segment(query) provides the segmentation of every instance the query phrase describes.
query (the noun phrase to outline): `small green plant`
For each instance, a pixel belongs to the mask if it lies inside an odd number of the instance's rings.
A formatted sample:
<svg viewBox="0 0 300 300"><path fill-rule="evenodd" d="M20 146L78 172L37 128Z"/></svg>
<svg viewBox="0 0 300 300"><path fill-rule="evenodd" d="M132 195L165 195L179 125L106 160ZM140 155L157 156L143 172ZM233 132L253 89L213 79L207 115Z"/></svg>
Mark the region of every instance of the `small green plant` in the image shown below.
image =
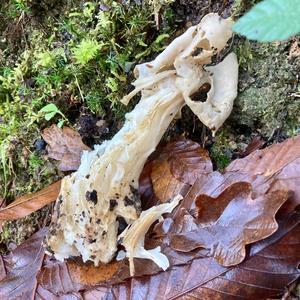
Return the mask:
<svg viewBox="0 0 300 300"><path fill-rule="evenodd" d="M77 63L83 66L85 65L91 60L95 58L98 52L101 48L101 44L94 40L85 39L87 40L82 40L80 44L76 47L73 50L74 57Z"/></svg>
<svg viewBox="0 0 300 300"><path fill-rule="evenodd" d="M36 154L32 153L29 155L28 162L28 167L29 167L28 169L30 173L35 173L33 172L39 168L39 167L43 165L44 161L37 156Z"/></svg>
<svg viewBox="0 0 300 300"><path fill-rule="evenodd" d="M55 55L52 52L48 51L45 51L41 52L37 52L35 55L36 60L37 58L36 65L38 67L42 66L40 67L50 68L55 67L56 59Z"/></svg>
<svg viewBox="0 0 300 300"><path fill-rule="evenodd" d="M230 151L228 134L225 129L223 129L216 135L215 140L215 142L211 148L209 152L210 152L210 156L212 159L218 170L224 170L229 164L232 158L232 154Z"/></svg>
<svg viewBox="0 0 300 300"><path fill-rule="evenodd" d="M59 109L55 104L51 103L43 107L39 112L39 113L44 115L45 120L48 121L55 117L56 115L60 115L61 117L58 122L57 126L61 128L64 124L64 123L69 121L67 119L65 116Z"/></svg>
<svg viewBox="0 0 300 300"><path fill-rule="evenodd" d="M9 169L8 162L8 158L7 153L9 145L7 141L5 140L0 143L0 157L1 167L3 175L4 190L3 194L4 198L7 193L7 180Z"/></svg>
<svg viewBox="0 0 300 300"><path fill-rule="evenodd" d="M23 14L28 13L30 12L30 8L29 8L24 0L13 0L7 10L6 15L12 18L16 18L21 16Z"/></svg>
<svg viewBox="0 0 300 300"><path fill-rule="evenodd" d="M90 92L86 95L85 100L85 101L89 109L95 114L101 115L103 117L105 114L105 112L102 106L103 99L106 98L99 92Z"/></svg>
<svg viewBox="0 0 300 300"><path fill-rule="evenodd" d="M234 24L233 29L236 32L245 36L249 39L263 42L267 42L284 40L300 32L300 0L265 0L255 5L248 13L247 13Z"/></svg>

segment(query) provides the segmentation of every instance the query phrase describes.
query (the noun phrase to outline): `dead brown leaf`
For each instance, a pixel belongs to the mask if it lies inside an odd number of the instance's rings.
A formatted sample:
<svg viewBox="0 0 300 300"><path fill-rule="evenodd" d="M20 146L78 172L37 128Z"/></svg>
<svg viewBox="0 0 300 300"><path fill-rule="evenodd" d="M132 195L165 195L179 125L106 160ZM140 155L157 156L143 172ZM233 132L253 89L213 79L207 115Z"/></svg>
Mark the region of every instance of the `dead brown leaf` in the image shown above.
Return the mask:
<svg viewBox="0 0 300 300"><path fill-rule="evenodd" d="M263 239L271 235L278 229L278 225L275 219L275 214L287 199L288 191L278 191L252 199L252 188L251 184L244 182L238 182L228 187L216 198L205 195L200 195L196 200L196 205L198 209L198 217L197 222L198 228L183 234L176 234L171 237L171 247L178 251L188 252L200 247L204 248L209 250L211 256L215 257L218 263L224 266L229 266L236 265L242 262L246 255L246 245Z"/></svg>
<svg viewBox="0 0 300 300"><path fill-rule="evenodd" d="M15 249L12 253L3 259L7 275L4 279L0 281L0 299L34 299L37 286L37 275L41 267L45 255L41 245L42 241L41 239L45 234L46 230L44 229L33 236L23 244Z"/></svg>
<svg viewBox="0 0 300 300"><path fill-rule="evenodd" d="M260 149L264 146L265 142L260 136L255 136L248 145L245 150L242 154L243 158L245 156L247 156L253 152Z"/></svg>
<svg viewBox="0 0 300 300"><path fill-rule="evenodd" d="M4 261L2 256L0 256L0 283L4 278L5 280L5 278L7 275Z"/></svg>
<svg viewBox="0 0 300 300"><path fill-rule="evenodd" d="M149 160L145 165L140 175L139 182L139 193L141 198L142 206L142 210L145 210L159 203L159 199L158 198L154 192L152 182L151 176L153 167L153 160Z"/></svg>
<svg viewBox="0 0 300 300"><path fill-rule="evenodd" d="M300 137L252 153L249 157L231 164L224 174L213 172L197 175L175 177L172 172L168 155L154 159L147 171L148 180L147 187L152 186L152 174L162 165L162 172L168 167L164 161L168 161L169 171L177 181L185 177L187 181L196 179L181 203L180 207L155 227L147 236L145 246L150 249L161 244L162 251L170 261L170 269L163 272L149 260L135 259L136 277L128 279L128 267L125 260L97 268L81 264L75 260L61 263L49 258L43 260L42 265L35 263L40 270L36 276L38 280L32 286L32 278L25 275L25 262L19 269L17 264L10 265L8 261L17 256L17 251L3 258L3 269L7 269L8 276L0 282L0 295L9 299L17 299L22 288L26 294L40 299L173 299L177 298L190 299L237 299L241 297L249 299L264 299L274 297L283 293L284 287L299 278L300 244L300 215L293 210L300 202L299 166L300 154ZM232 242L237 238L237 232L253 244L248 245L244 261L236 266L230 267L221 266L210 253L210 249L198 248L188 252L177 251L169 247L169 236L173 234L182 234L199 228L201 222L195 222L196 210L195 199L198 199L207 210L199 211L199 217L203 219L202 229L223 219L222 225L238 224L241 228L233 235ZM276 211L286 196L286 189L291 191L290 197L276 215L279 229L269 237L257 242L257 233L263 231L268 235L277 226L272 223ZM37 258L38 250L32 250L30 241L22 251L32 259L27 261L30 272L37 274L31 267L33 261L33 252ZM223 236L218 232L221 242L226 236L229 242L231 238L231 227L222 226ZM255 228L255 223L271 224L271 227ZM160 165L153 168L154 161L160 161ZM239 222L245 222L249 228L245 229ZM259 219L251 221L256 212ZM251 206L257 200L261 206ZM218 200L217 207L212 204ZM21 284L19 290L15 283ZM31 287L34 292L27 293ZM243 255L243 250L236 255ZM28 285L23 284L27 279ZM238 186L237 190L231 187Z"/></svg>
<svg viewBox="0 0 300 300"><path fill-rule="evenodd" d="M214 299L268 299L280 296L284 291L286 286L295 281L299 276L299 271L298 266L300 259L300 216L297 214L285 219L277 232L270 237L262 241L252 245L248 255L244 262L236 266L228 268L223 267L216 262L213 258L209 257L196 258L189 263L173 267L165 272L150 276L132 278L122 283L109 288L103 287L98 287L81 292L83 298L88 300L105 299L137 299L141 300L156 299L160 300L171 299L201 299L205 300Z"/></svg>
<svg viewBox="0 0 300 300"><path fill-rule="evenodd" d="M81 153L85 150L89 151L91 149L83 143L79 133L68 127L59 128L55 124L48 128L44 129L42 135L44 139L47 143L47 149L49 157L56 160L60 161L59 165L59 169L63 171L68 171L77 170L80 164Z"/></svg>
<svg viewBox="0 0 300 300"><path fill-rule="evenodd" d="M139 190L141 194L143 202L146 203L145 207L147 208L160 202L162 203L167 201L178 194L185 195L191 185L195 182L198 177L203 176L212 172L212 164L207 151L198 144L190 140L179 140L171 143L161 149L158 155L154 155L155 158L151 160L146 164L139 181L140 185ZM151 202L151 206L147 204Z"/></svg>
<svg viewBox="0 0 300 300"><path fill-rule="evenodd" d="M170 166L170 171L173 176L180 181L189 185L193 185L197 178L203 175L211 173L213 169L212 163L210 159L208 151L204 149L198 144L190 140L179 140L174 142L167 145L163 150L160 157L164 157L168 162Z"/></svg>
<svg viewBox="0 0 300 300"><path fill-rule="evenodd" d="M226 169L226 174L242 174L248 176L250 182L254 185L254 189L261 193L283 189L289 190L293 192L293 196L288 203L290 211L300 204L300 134L298 136L287 140L282 143L272 145L262 150L257 151L244 158L233 161Z"/></svg>
<svg viewBox="0 0 300 300"><path fill-rule="evenodd" d="M275 144L268 147L262 150L256 151L252 153L248 156L244 158L235 160L226 168L225 172L238 172L245 173L253 175L262 175L266 177L270 177L275 175L279 172L286 166L291 163L296 159L300 157L300 135L289 139L279 144Z"/></svg>
<svg viewBox="0 0 300 300"><path fill-rule="evenodd" d="M38 210L48 204L55 201L59 193L60 189L61 181L58 181L45 188L38 192L33 194L29 194L18 198L7 206L1 209L0 210L0 220L13 220L21 218L26 216Z"/></svg>
<svg viewBox="0 0 300 300"><path fill-rule="evenodd" d="M185 195L185 191L189 186L175 178L171 173L169 163L165 160L158 160L153 163L153 167L151 175L151 180L153 185L154 193L161 203L168 201L173 197L179 194Z"/></svg>

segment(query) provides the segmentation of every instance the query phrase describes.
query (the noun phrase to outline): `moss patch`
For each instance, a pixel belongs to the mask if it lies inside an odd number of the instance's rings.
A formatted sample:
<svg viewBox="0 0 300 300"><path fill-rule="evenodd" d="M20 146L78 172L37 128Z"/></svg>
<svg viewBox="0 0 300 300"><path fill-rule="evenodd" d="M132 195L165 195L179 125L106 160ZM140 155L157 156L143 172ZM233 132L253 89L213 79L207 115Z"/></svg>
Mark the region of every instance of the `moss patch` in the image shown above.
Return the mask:
<svg viewBox="0 0 300 300"><path fill-rule="evenodd" d="M233 50L238 54L240 65L239 93L235 102L235 106L230 120L234 127L242 126L246 126L254 130L258 130L264 135L270 137L274 131L278 129L290 136L296 132L299 125L300 107L300 99L298 93L300 84L299 80L300 62L300 57L289 58L289 51L293 42L292 40L284 43L270 43L266 44L244 41L239 40Z"/></svg>
<svg viewBox="0 0 300 300"><path fill-rule="evenodd" d="M33 213L28 216L18 220L5 222L0 235L0 253L5 253L9 250L15 245L19 245L33 234L43 227L49 225L51 219L51 215L49 212L51 211L52 205L49 205L34 213Z"/></svg>
<svg viewBox="0 0 300 300"><path fill-rule="evenodd" d="M58 173L54 164L45 167L45 154L36 150L35 141L40 139L40 130L54 123L72 126L80 130L82 112L97 121L105 118L109 124L109 133L105 138L114 134L125 113L131 108L123 106L119 101L128 91L132 77L132 71L135 65L146 57L162 50L173 28L166 26L159 31L156 28L152 13L152 8L135 4L121 4L117 1L107 0L100 5L98 1L17 0L11 0L0 4L1 21L0 30L0 124L0 194L9 200L22 193L35 190L57 177ZM102 142L99 136L86 137L91 144ZM51 104L59 113L45 111ZM33 174L40 174L38 178Z"/></svg>

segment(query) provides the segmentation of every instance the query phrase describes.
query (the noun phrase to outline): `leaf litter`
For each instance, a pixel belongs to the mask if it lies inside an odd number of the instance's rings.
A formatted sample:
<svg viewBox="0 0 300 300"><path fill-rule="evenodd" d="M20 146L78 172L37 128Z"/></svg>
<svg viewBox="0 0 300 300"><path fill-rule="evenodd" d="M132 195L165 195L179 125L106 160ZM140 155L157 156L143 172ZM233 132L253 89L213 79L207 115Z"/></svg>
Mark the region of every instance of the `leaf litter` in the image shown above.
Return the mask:
<svg viewBox="0 0 300 300"><path fill-rule="evenodd" d="M68 127L59 128L55 124L50 127L43 130L43 137L48 144L47 149L49 157L60 161L59 168L63 171L75 170L79 167L82 151L89 151L91 149L83 143L79 134L79 133ZM0 221L5 221L18 219L26 216L38 210L46 205L55 201L58 197L61 186L61 181L58 181L35 193L21 196L8 205L0 209Z"/></svg>
<svg viewBox="0 0 300 300"><path fill-rule="evenodd" d="M13 299L26 295L42 299L46 297L51 298L64 295L64 299L73 299L80 296L86 299L96 299L100 297L107 297L135 299L170 299L178 297L197 297L202 299L226 297L236 298L241 295L247 298L268 298L282 294L286 286L299 278L300 244L300 216L297 207L300 203L300 167L300 136L275 145L252 152L249 156L232 162L223 174L204 168L193 176L193 168L185 168L180 156L188 156L191 161L203 160L203 153L198 151L191 155L190 146L197 147L196 143L189 141L178 141L168 145L146 164L145 169L151 165L140 180L142 190L144 182L148 187L148 196L142 200L152 199L158 184L166 189L152 174L163 163L169 165L169 176L188 186L183 194L184 198L176 209L148 231L145 241L145 249L152 249L156 246L161 246L161 252L168 257L170 268L164 272L151 261L143 259L134 259L135 269L135 276L130 278L128 260L116 261L97 267L73 259L62 263L44 255L42 244L45 228L17 248L10 254L1 258L0 268L0 284L1 296ZM172 160L176 162L180 172L176 172L171 168ZM175 149L180 144L181 150L179 156ZM167 199L162 199L152 205L163 203ZM32 275L28 278L28 268ZM180 235L181 239L176 241Z"/></svg>
<svg viewBox="0 0 300 300"><path fill-rule="evenodd" d="M92 150L83 143L80 134L74 130L68 127L59 128L57 125L53 124L52 126L43 130L42 135L43 138L46 142L48 144L46 148L48 152L48 156L51 158L59 161L59 169L62 171L72 171L77 170L80 164L81 156L83 151L87 151Z"/></svg>

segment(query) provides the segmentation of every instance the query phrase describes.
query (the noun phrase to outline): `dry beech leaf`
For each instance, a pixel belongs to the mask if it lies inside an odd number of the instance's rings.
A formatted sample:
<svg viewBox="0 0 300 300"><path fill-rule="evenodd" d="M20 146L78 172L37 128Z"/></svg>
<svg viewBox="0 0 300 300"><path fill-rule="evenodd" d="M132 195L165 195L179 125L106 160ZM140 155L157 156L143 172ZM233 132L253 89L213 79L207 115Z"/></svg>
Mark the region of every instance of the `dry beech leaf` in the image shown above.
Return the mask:
<svg viewBox="0 0 300 300"><path fill-rule="evenodd" d="M289 200L290 210L293 210L296 206L300 204L300 134L296 137L288 139L282 143L272 145L262 150L258 150L252 153L247 157L233 161L226 169L226 174L232 174L236 173L243 174L256 179L255 185L257 190L259 188L261 193L267 191L275 191L281 189L287 189L293 192L292 202Z"/></svg>
<svg viewBox="0 0 300 300"><path fill-rule="evenodd" d="M0 220L13 220L21 218L26 216L38 210L46 205L55 201L59 193L60 189L61 181L58 181L43 189L36 193L32 194L25 195L18 198L10 204L4 208L0 209Z"/></svg>
<svg viewBox="0 0 300 300"><path fill-rule="evenodd" d="M253 152L248 156L242 159L238 159L234 161L226 168L226 172L237 172L235 171L256 175L263 175L267 177L273 176L279 171L283 169L286 165L294 161L295 159L300 157L300 135L289 139L279 144L275 144L268 147L262 150Z"/></svg>
<svg viewBox="0 0 300 300"><path fill-rule="evenodd" d="M252 188L250 183L240 182L230 186L215 199L206 195L200 195L196 200L196 205L198 209L198 228L183 234L179 234L171 236L171 247L178 251L188 252L200 247L209 249L211 256L215 257L218 263L224 266L230 266L238 264L242 262L246 255L246 245L263 239L271 235L278 229L278 225L275 219L275 215L278 210L287 199L288 195L288 191L278 191L264 195L254 199L252 197Z"/></svg>
<svg viewBox="0 0 300 300"><path fill-rule="evenodd" d="M204 149L197 143L190 140L180 140L169 144L162 150L161 157L166 157L166 158L170 165L170 170L172 175L177 179L187 184L193 185L196 179L201 176L211 173L213 169L212 163L210 159L208 151Z"/></svg>
<svg viewBox="0 0 300 300"><path fill-rule="evenodd" d="M0 256L0 283L7 275L4 261L2 256Z"/></svg>
<svg viewBox="0 0 300 300"><path fill-rule="evenodd" d="M48 128L44 129L42 135L44 139L47 143L47 149L49 157L56 160L60 161L59 165L59 169L63 171L68 171L77 170L80 164L81 155L84 150L88 151L91 149L83 143L79 133L68 127L59 128L55 124Z"/></svg>
<svg viewBox="0 0 300 300"><path fill-rule="evenodd" d="M157 197L154 192L152 183L151 176L153 166L153 162L154 161L150 160L145 165L141 173L139 180L139 187L138 189L141 199L142 210L145 210L159 203L159 199Z"/></svg>
<svg viewBox="0 0 300 300"><path fill-rule="evenodd" d="M42 239L45 234L46 230L43 229L19 246L9 255L3 259L7 275L0 283L0 299L34 299L37 285L37 275L42 265L45 256L43 248L41 247Z"/></svg>
<svg viewBox="0 0 300 300"><path fill-rule="evenodd" d="M116 275L119 269L123 266L124 262L118 261L113 261L108 264L102 264L96 267L92 264L87 265L83 263L79 264L73 261L69 261L67 264L70 275L73 281L81 284L90 285L95 285L100 282L104 282L111 279L115 275Z"/></svg>
<svg viewBox="0 0 300 300"><path fill-rule="evenodd" d="M161 203L167 202L169 200L173 197L179 194L183 195L187 192L185 192L189 186L175 178L171 173L169 163L165 160L158 160L153 163L153 167L151 175L151 179L153 186L154 192L157 197Z"/></svg>
<svg viewBox="0 0 300 300"><path fill-rule="evenodd" d="M212 163L209 157L208 152L197 143L190 140L179 140L171 143L159 150L159 154L154 155L153 159L147 162L141 175L139 181L139 190L145 207L148 208L160 202L163 203L167 201L178 194L185 195L191 185L195 182L198 177L207 175L212 172Z"/></svg>
<svg viewBox="0 0 300 300"><path fill-rule="evenodd" d="M246 148L242 154L243 158L244 157L250 154L256 150L258 150L262 148L265 144L265 141L259 136L257 136L253 138Z"/></svg>

